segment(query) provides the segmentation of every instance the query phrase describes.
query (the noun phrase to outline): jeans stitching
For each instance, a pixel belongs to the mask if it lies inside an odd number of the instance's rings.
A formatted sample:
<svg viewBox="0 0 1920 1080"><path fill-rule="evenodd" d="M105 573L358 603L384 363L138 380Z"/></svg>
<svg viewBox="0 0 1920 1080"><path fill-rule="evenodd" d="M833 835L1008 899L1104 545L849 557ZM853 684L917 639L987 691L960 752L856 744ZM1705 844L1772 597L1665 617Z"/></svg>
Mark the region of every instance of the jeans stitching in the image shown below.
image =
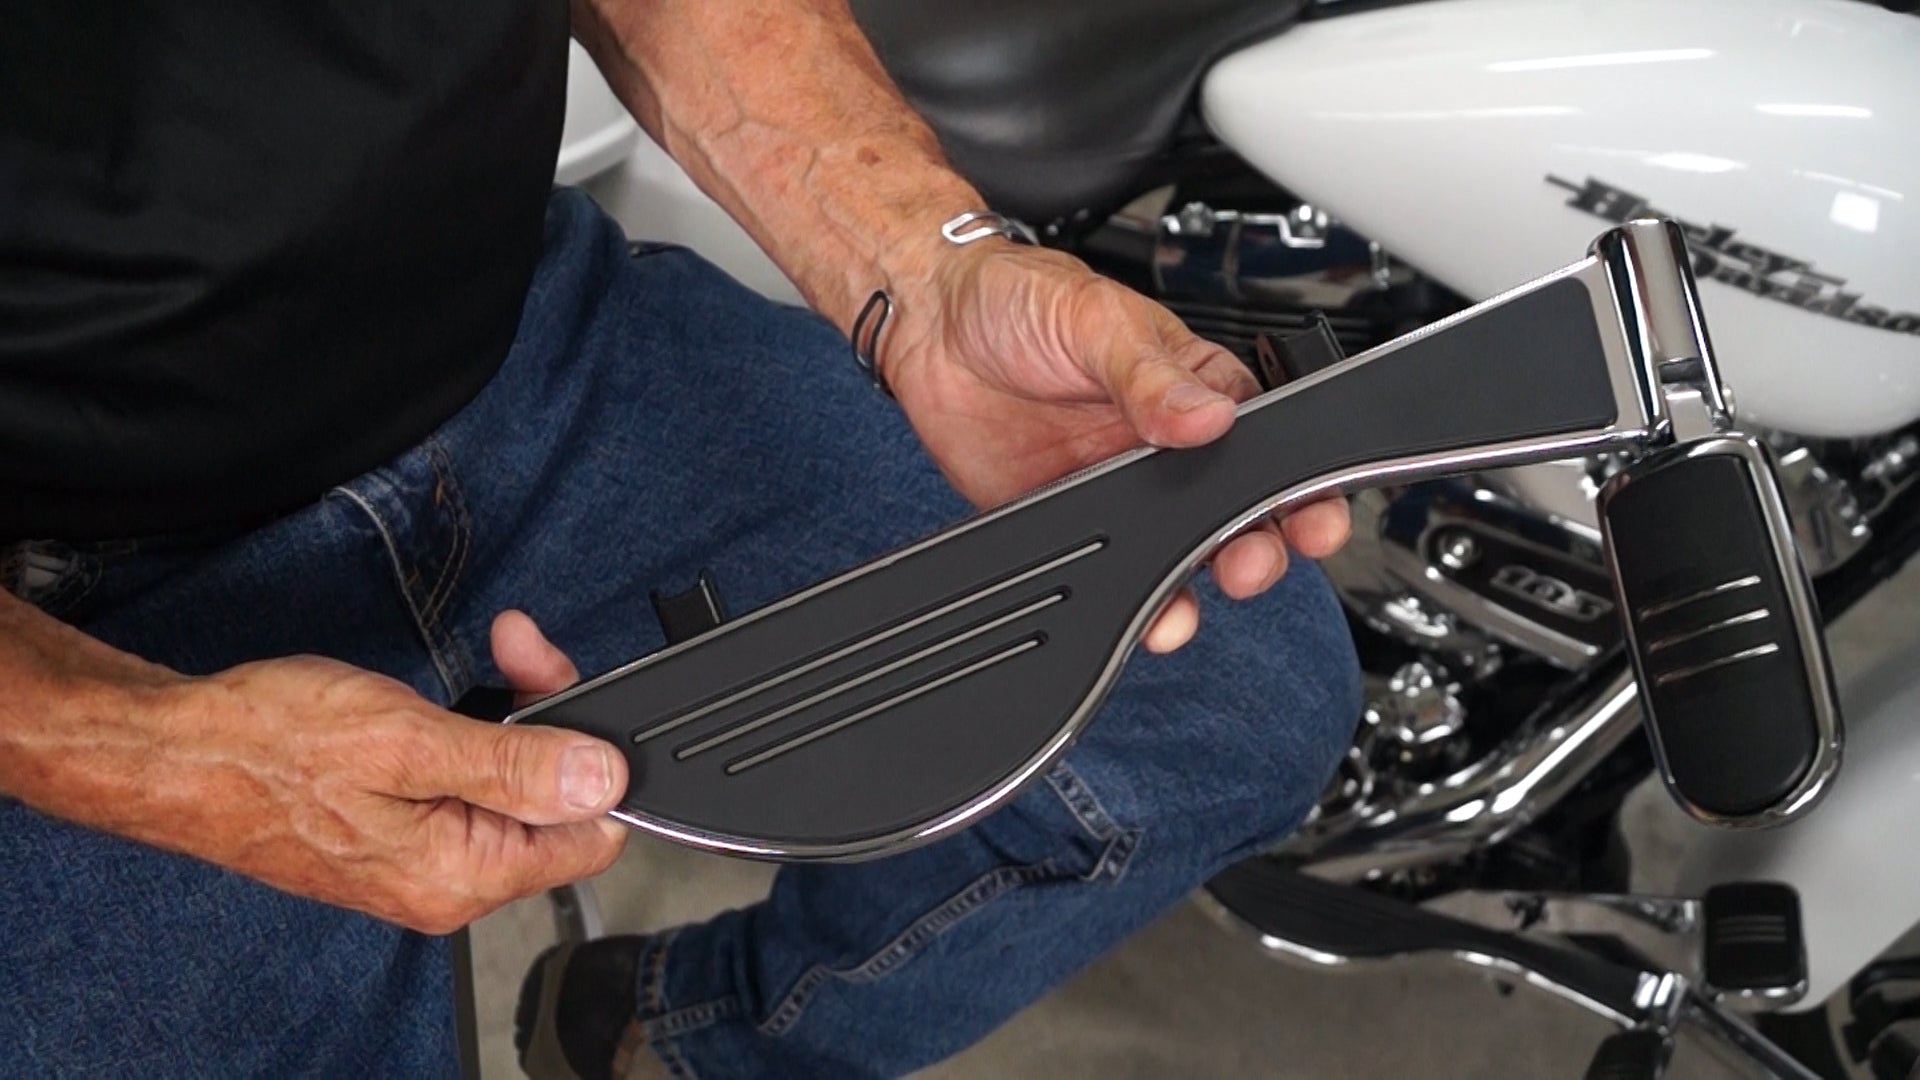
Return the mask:
<svg viewBox="0 0 1920 1080"><path fill-rule="evenodd" d="M412 592L406 585L407 577L405 563L394 537L384 520L365 497L345 486L333 488L329 493L343 496L355 505L365 514L381 537L388 554L396 579L396 587L413 620L431 659L450 696L457 695L459 688L442 655L433 635L423 621Z"/></svg>
<svg viewBox="0 0 1920 1080"><path fill-rule="evenodd" d="M636 997L641 1011L653 1014L663 1014L669 1010L664 991L665 965L670 946L678 933L677 929L671 929L651 940L637 967L638 974L636 990Z"/></svg>
<svg viewBox="0 0 1920 1080"><path fill-rule="evenodd" d="M648 1048L676 1080L696 1080L696 1074L674 1043L667 1040L739 1015L738 1002L731 1002L732 1008L723 1012L720 1001L707 1002L679 1010L669 1010L665 995L665 967L671 945L679 933L677 928L662 932L649 941L636 966L636 1013L650 1018L640 1022L640 1029L647 1039Z"/></svg>
<svg viewBox="0 0 1920 1080"><path fill-rule="evenodd" d="M740 1015L740 1002L735 998L723 997L678 1009L651 1018L643 1023L642 1028L651 1040L675 1038L724 1020L732 1019Z"/></svg>
<svg viewBox="0 0 1920 1080"><path fill-rule="evenodd" d="M792 1029L817 991L830 979L853 983L871 983L915 956L941 934L994 899L1021 886L1061 876L1051 859L1036 864L998 868L982 875L952 897L916 921L867 960L851 968L835 969L819 963L807 970L758 1029L769 1036L781 1036Z"/></svg>
<svg viewBox="0 0 1920 1080"><path fill-rule="evenodd" d="M1079 775L1064 760L1057 763L1047 774L1046 781L1081 826L1095 841L1110 842L1122 831Z"/></svg>
<svg viewBox="0 0 1920 1080"><path fill-rule="evenodd" d="M427 628L437 627L439 618L450 599L471 548L471 524L463 493L443 447L436 441L429 441L425 446L435 478L436 505L440 505L442 496L453 520L454 536L438 579L429 593L422 612Z"/></svg>
<svg viewBox="0 0 1920 1080"><path fill-rule="evenodd" d="M1121 880L1131 864L1131 858L1143 836L1143 830L1131 829L1120 832L1109 842L1092 869L1082 876L1082 881L1093 882L1104 879L1114 883Z"/></svg>
<svg viewBox="0 0 1920 1080"><path fill-rule="evenodd" d="M651 1048L664 1066L672 1080L697 1080L697 1074L675 1045L670 1043L651 1044Z"/></svg>
<svg viewBox="0 0 1920 1080"><path fill-rule="evenodd" d="M1094 839L1105 845L1094 865L1081 879L1090 882L1106 879L1117 881L1123 876L1143 834L1139 829L1122 829L1101 803L1092 790L1064 760L1047 773L1047 782L1082 827Z"/></svg>

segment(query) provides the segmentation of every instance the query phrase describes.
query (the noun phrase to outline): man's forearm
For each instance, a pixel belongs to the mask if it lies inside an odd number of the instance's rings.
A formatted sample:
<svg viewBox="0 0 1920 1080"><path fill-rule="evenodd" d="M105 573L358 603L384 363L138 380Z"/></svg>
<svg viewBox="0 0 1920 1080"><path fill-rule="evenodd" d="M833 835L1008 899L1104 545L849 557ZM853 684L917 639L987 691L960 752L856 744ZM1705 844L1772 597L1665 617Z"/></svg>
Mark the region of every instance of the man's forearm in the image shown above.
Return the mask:
<svg viewBox="0 0 1920 1080"><path fill-rule="evenodd" d="M106 645L50 617L8 593L0 592L0 737L0 792L44 811L104 828L116 827L118 817L129 809L117 795L140 788L140 772L155 758L150 701L183 681L182 676Z"/></svg>
<svg viewBox="0 0 1920 1080"><path fill-rule="evenodd" d="M946 165L933 134L896 91L841 0L574 0L574 28L622 98L657 141L755 237L815 307L845 330L873 289L901 287L925 274L940 250L939 225L961 211L979 207L980 195Z"/></svg>

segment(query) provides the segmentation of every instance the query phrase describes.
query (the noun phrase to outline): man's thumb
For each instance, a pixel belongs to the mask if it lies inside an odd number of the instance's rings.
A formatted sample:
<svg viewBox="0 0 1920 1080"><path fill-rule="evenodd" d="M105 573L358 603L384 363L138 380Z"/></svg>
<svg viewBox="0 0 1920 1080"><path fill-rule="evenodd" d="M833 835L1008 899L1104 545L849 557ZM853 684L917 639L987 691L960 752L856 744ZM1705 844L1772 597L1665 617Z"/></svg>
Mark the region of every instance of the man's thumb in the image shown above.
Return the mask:
<svg viewBox="0 0 1920 1080"><path fill-rule="evenodd" d="M491 626L490 643L495 664L515 693L515 706L522 706L538 698L563 690L579 680L578 670L566 654L548 640L529 616L517 610L507 610L497 616Z"/></svg>
<svg viewBox="0 0 1920 1080"><path fill-rule="evenodd" d="M462 737L448 741L444 794L535 826L590 820L612 810L625 795L628 780L626 762L612 746L579 733L531 724L491 725L461 720Z"/></svg>
<svg viewBox="0 0 1920 1080"><path fill-rule="evenodd" d="M1127 372L1117 401L1139 438L1151 445L1169 447L1199 445L1221 436L1234 421L1234 399L1207 384L1192 371L1165 358L1157 357L1140 361Z"/></svg>

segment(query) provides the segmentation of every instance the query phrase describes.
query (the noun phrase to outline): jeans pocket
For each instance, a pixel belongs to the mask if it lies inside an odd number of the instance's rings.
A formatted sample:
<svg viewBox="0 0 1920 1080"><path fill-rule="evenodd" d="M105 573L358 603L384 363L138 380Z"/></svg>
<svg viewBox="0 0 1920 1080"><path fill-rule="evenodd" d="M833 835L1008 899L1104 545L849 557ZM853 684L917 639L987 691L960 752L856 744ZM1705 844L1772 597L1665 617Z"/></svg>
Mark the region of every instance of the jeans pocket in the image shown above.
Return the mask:
<svg viewBox="0 0 1920 1080"><path fill-rule="evenodd" d="M342 499L373 529L390 562L394 584L441 678L448 700L456 700L472 686L475 663L449 625L447 616L463 578L474 543L473 523L466 498L447 451L436 436L388 463L331 490L327 497Z"/></svg>

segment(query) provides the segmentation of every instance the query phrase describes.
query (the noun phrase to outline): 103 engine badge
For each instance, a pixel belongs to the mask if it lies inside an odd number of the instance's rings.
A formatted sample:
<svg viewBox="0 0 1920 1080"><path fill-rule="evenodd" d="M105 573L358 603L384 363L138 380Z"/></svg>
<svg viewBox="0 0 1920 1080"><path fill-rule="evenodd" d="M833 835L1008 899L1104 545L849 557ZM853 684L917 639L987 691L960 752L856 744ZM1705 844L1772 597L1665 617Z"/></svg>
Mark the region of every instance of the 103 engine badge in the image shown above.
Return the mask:
<svg viewBox="0 0 1920 1080"><path fill-rule="evenodd" d="M1512 563L1500 568L1491 579L1492 585L1501 591L1557 614L1583 622L1589 622L1611 613L1614 606L1612 602L1575 587L1559 579L1536 571L1522 564Z"/></svg>

